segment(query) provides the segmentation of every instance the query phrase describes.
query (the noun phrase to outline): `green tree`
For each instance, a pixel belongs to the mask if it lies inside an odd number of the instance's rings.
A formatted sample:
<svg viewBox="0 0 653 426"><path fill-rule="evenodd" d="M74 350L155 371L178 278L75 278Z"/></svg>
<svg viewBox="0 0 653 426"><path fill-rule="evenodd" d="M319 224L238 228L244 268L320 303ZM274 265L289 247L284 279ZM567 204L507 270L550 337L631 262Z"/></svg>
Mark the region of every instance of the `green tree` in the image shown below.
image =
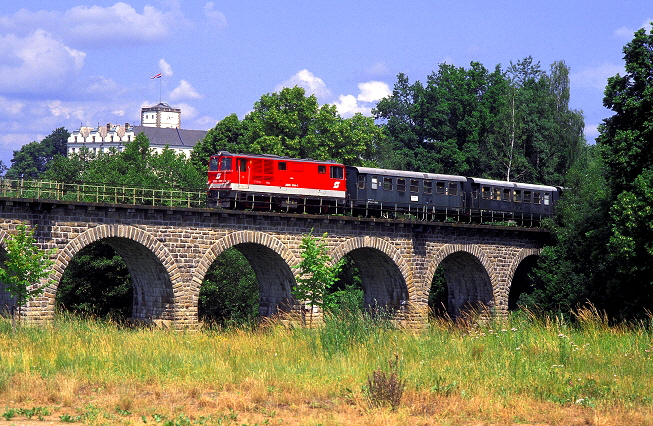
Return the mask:
<svg viewBox="0 0 653 426"><path fill-rule="evenodd" d="M45 287L50 283L46 280L53 271L48 268L55 262L50 258L56 250L42 250L37 246L33 229L25 225L18 225L15 234L8 237L6 243L6 256L4 260L4 268L0 268L0 280L4 285L5 290L13 297L18 308L18 317L20 317L22 308L29 300L42 294ZM11 315L14 320L16 315Z"/></svg>
<svg viewBox="0 0 653 426"><path fill-rule="evenodd" d="M35 141L25 145L13 153L12 164L5 176L11 178L38 178L47 170L50 163L56 156L66 156L67 150L67 140L70 135L66 129L62 127L55 130L40 142Z"/></svg>
<svg viewBox="0 0 653 426"><path fill-rule="evenodd" d="M340 271L344 262L344 258L332 265L332 260L328 253L328 249L326 241L327 234L326 233L318 240L313 236L312 232L302 238L302 242L300 246L302 259L297 267L300 273L297 279L297 284L291 289L294 297L310 306L310 323L312 324L313 313L314 307L324 308L325 304L325 296L327 296L329 289L337 282Z"/></svg>
<svg viewBox="0 0 653 426"><path fill-rule="evenodd" d="M280 92L263 95L255 104L253 109L241 122L234 114L226 117L210 130L204 140L196 145L191 156L194 165L201 170L206 170L209 156L223 150L235 153L272 154L300 158L310 158L318 160L332 160L352 165L375 165L378 158L378 153L385 141L385 134L374 122L372 118L357 114L351 118L344 119L338 115L334 105L319 105L314 95L306 96L304 89L299 87L283 88Z"/></svg>

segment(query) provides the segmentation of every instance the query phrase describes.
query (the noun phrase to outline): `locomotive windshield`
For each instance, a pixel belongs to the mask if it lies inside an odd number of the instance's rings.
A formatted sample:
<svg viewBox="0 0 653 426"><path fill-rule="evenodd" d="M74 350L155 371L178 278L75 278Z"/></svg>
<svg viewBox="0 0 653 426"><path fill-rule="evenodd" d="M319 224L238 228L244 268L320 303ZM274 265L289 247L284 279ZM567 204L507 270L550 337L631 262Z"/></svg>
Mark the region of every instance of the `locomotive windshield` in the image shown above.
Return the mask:
<svg viewBox="0 0 653 426"><path fill-rule="evenodd" d="M209 165L209 171L217 171L218 169L218 158L214 157L211 157Z"/></svg>
<svg viewBox="0 0 653 426"><path fill-rule="evenodd" d="M222 157L220 160L220 170L223 171L231 171L232 169L232 158L230 157Z"/></svg>

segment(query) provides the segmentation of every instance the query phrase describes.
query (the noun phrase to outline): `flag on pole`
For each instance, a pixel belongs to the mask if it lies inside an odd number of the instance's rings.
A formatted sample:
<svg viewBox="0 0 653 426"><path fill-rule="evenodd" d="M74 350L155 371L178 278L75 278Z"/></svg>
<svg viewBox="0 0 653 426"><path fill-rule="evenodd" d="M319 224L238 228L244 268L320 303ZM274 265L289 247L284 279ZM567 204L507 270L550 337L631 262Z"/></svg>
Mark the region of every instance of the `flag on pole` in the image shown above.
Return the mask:
<svg viewBox="0 0 653 426"><path fill-rule="evenodd" d="M161 78L162 76L162 75L160 72L159 74L152 76L151 79Z"/></svg>

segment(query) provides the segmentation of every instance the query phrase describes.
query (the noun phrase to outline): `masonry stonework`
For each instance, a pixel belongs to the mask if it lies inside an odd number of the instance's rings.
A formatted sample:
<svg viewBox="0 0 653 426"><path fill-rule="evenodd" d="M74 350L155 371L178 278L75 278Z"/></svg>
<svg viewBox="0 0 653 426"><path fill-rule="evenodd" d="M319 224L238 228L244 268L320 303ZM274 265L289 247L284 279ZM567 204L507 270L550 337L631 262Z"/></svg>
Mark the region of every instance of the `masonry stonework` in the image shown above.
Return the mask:
<svg viewBox="0 0 653 426"><path fill-rule="evenodd" d="M417 327L426 323L428 294L435 271L440 265L444 269L449 291L448 310L453 317L458 316L468 307L480 305L501 316L507 312L510 287L515 272L524 259L538 254L548 235L543 230L454 223L429 223L416 221L215 210L191 208L176 208L0 198L0 263L6 257L5 240L21 222L36 227L35 235L41 248L57 248L52 282L41 297L30 302L25 310L27 318L35 322L52 321L58 284L70 260L85 247L101 240L111 245L126 263L132 279L134 293L132 317L138 320L173 323L175 327L193 327L198 324L197 309L200 286L209 268L224 250L233 247L239 250L249 261L257 277L260 291L260 315L267 316L300 309L301 305L291 295L301 257L300 245L303 236L312 231L317 236L327 233L328 246L334 262L346 255L351 257L360 271L364 293L364 303L369 308L384 307L391 310L399 323ZM0 309L12 302L0 285Z"/></svg>

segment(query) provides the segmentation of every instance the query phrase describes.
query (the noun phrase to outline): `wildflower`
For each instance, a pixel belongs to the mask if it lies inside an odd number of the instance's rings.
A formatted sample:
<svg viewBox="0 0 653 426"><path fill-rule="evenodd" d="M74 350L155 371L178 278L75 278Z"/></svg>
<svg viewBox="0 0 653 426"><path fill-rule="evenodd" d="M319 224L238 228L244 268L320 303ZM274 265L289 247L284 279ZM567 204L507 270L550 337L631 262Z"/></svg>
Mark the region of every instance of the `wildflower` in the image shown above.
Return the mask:
<svg viewBox="0 0 653 426"><path fill-rule="evenodd" d="M516 332L517 330L517 328L511 328L511 331Z"/></svg>

